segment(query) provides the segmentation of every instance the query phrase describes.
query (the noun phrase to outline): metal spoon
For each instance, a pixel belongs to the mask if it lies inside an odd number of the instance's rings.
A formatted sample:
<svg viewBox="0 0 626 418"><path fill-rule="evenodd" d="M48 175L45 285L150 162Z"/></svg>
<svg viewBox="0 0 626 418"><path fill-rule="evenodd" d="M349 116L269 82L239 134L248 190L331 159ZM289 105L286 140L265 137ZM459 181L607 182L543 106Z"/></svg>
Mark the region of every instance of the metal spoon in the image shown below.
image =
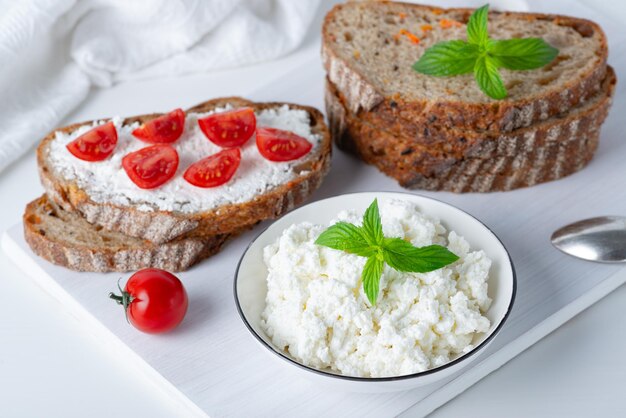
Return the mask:
<svg viewBox="0 0 626 418"><path fill-rule="evenodd" d="M552 244L561 251L569 255L586 260L605 263L615 263L626 262L626 217L616 216L605 216L579 221L563 227L555 231L551 238Z"/></svg>

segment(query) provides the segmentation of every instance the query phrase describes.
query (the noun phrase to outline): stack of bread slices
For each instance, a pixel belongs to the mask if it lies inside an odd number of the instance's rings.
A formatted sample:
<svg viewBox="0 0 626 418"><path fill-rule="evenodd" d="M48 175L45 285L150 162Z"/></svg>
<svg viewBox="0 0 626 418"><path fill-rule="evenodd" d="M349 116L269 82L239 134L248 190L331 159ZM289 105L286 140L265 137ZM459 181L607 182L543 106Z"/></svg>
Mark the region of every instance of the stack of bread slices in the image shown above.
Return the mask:
<svg viewBox="0 0 626 418"><path fill-rule="evenodd" d="M607 115L616 83L615 72L606 64L608 52L605 35L599 26L588 20L552 15L490 11L489 16L489 33L492 39L539 37L560 50L555 60L543 68L529 71L500 71L509 96L503 100L493 100L480 91L471 74L451 77L435 77L417 73L411 68L426 49L440 41L466 39L466 24L473 9L446 9L402 3L370 1L338 5L326 15L323 30L322 57L327 76L325 98L331 133L339 147L356 153L367 163L372 164L407 188L461 192L482 192L510 190L560 178L580 170L590 161L597 147L600 128Z"/></svg>
<svg viewBox="0 0 626 418"><path fill-rule="evenodd" d="M63 147L52 146L59 133L68 135L85 125L93 125L91 121L60 128L43 139L36 152L40 177L46 194L27 205L23 218L25 239L35 253L55 264L79 271L130 271L151 267L174 271L184 270L220 250L226 240L266 219L277 217L301 203L319 186L330 167L331 141L322 113L310 107L288 104L288 109L307 112L310 131L318 140L313 150L290 166L293 174L288 181L268 187L261 184L256 185L263 192L243 201L225 202L209 209L194 211L161 210L146 203L131 201L125 204L97 199L80 185L83 179L69 178L55 163L55 153L68 151ZM201 114L220 108L252 107L255 112L285 107L284 103L256 103L235 97L207 101L186 111L188 115L192 113ZM145 122L161 115L153 114L123 119L122 126ZM256 147L253 138L247 146Z"/></svg>

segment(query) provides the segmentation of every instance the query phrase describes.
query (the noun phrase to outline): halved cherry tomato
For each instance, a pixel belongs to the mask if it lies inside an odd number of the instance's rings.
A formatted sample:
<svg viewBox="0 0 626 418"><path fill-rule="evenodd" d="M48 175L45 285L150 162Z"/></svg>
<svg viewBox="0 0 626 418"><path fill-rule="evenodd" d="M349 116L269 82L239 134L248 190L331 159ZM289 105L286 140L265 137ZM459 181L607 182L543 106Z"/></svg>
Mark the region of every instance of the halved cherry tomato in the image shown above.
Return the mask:
<svg viewBox="0 0 626 418"><path fill-rule="evenodd" d="M89 161L102 161L112 154L118 139L116 128L112 121L108 123L98 126L78 137L66 146L69 151L76 157L82 160Z"/></svg>
<svg viewBox="0 0 626 418"><path fill-rule="evenodd" d="M132 135L145 142L156 144L163 143L174 143L182 134L184 129L185 119L185 112L181 109L176 109L169 113L151 120L145 123L133 131Z"/></svg>
<svg viewBox="0 0 626 418"><path fill-rule="evenodd" d="M256 118L252 108L242 108L238 109L214 114L198 120L200 128L207 138L217 145L226 148L241 146L251 138L255 131L256 125Z"/></svg>
<svg viewBox="0 0 626 418"><path fill-rule="evenodd" d="M295 160L305 155L311 150L312 144L308 141L292 132L273 128L262 127L257 129L256 136L256 143L259 151L267 160L278 162Z"/></svg>
<svg viewBox="0 0 626 418"><path fill-rule="evenodd" d="M217 187L227 182L233 177L239 166L241 158L241 153L239 148L231 148L219 152L201 160L191 165L184 173L184 178L193 185L204 188Z"/></svg>
<svg viewBox="0 0 626 418"><path fill-rule="evenodd" d="M127 318L134 327L146 333L157 333L166 332L174 328L183 320L188 308L188 297L181 281L175 276L167 271L153 268L147 268L139 271L132 275L127 282L124 290L118 287L122 295L110 293L109 297L124 307Z"/></svg>
<svg viewBox="0 0 626 418"><path fill-rule="evenodd" d="M139 187L143 189L150 189L158 187L165 183L175 175L179 162L178 154L175 149L168 145L160 144L156 144L128 154L122 160L122 166L131 180Z"/></svg>

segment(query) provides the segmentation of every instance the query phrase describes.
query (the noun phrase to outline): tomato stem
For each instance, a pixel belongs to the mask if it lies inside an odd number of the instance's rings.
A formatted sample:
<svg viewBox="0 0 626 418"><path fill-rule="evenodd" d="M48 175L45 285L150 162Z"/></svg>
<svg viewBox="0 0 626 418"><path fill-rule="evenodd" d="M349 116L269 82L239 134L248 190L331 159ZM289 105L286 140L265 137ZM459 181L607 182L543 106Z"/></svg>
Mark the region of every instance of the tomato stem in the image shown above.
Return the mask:
<svg viewBox="0 0 626 418"><path fill-rule="evenodd" d="M122 305L124 308L125 316L128 323L130 323L128 316L128 308L134 299L134 297L129 293L121 289L120 283L121 277L117 283L121 296L117 295L111 291L109 294L109 298L115 300L117 304Z"/></svg>

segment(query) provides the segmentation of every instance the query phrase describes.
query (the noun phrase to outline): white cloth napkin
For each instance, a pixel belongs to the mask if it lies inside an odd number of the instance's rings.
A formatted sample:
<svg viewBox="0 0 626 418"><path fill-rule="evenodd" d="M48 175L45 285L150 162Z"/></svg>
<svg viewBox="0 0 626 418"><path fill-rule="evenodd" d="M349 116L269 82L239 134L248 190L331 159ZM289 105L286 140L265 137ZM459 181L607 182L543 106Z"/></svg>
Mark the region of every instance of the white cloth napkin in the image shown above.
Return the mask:
<svg viewBox="0 0 626 418"><path fill-rule="evenodd" d="M233 67L274 58L292 50L302 42L321 0L5 0L0 0L0 89L3 97L0 101L0 172L48 132L56 127L62 118L84 100L91 86L107 87L119 81L177 75Z"/></svg>

